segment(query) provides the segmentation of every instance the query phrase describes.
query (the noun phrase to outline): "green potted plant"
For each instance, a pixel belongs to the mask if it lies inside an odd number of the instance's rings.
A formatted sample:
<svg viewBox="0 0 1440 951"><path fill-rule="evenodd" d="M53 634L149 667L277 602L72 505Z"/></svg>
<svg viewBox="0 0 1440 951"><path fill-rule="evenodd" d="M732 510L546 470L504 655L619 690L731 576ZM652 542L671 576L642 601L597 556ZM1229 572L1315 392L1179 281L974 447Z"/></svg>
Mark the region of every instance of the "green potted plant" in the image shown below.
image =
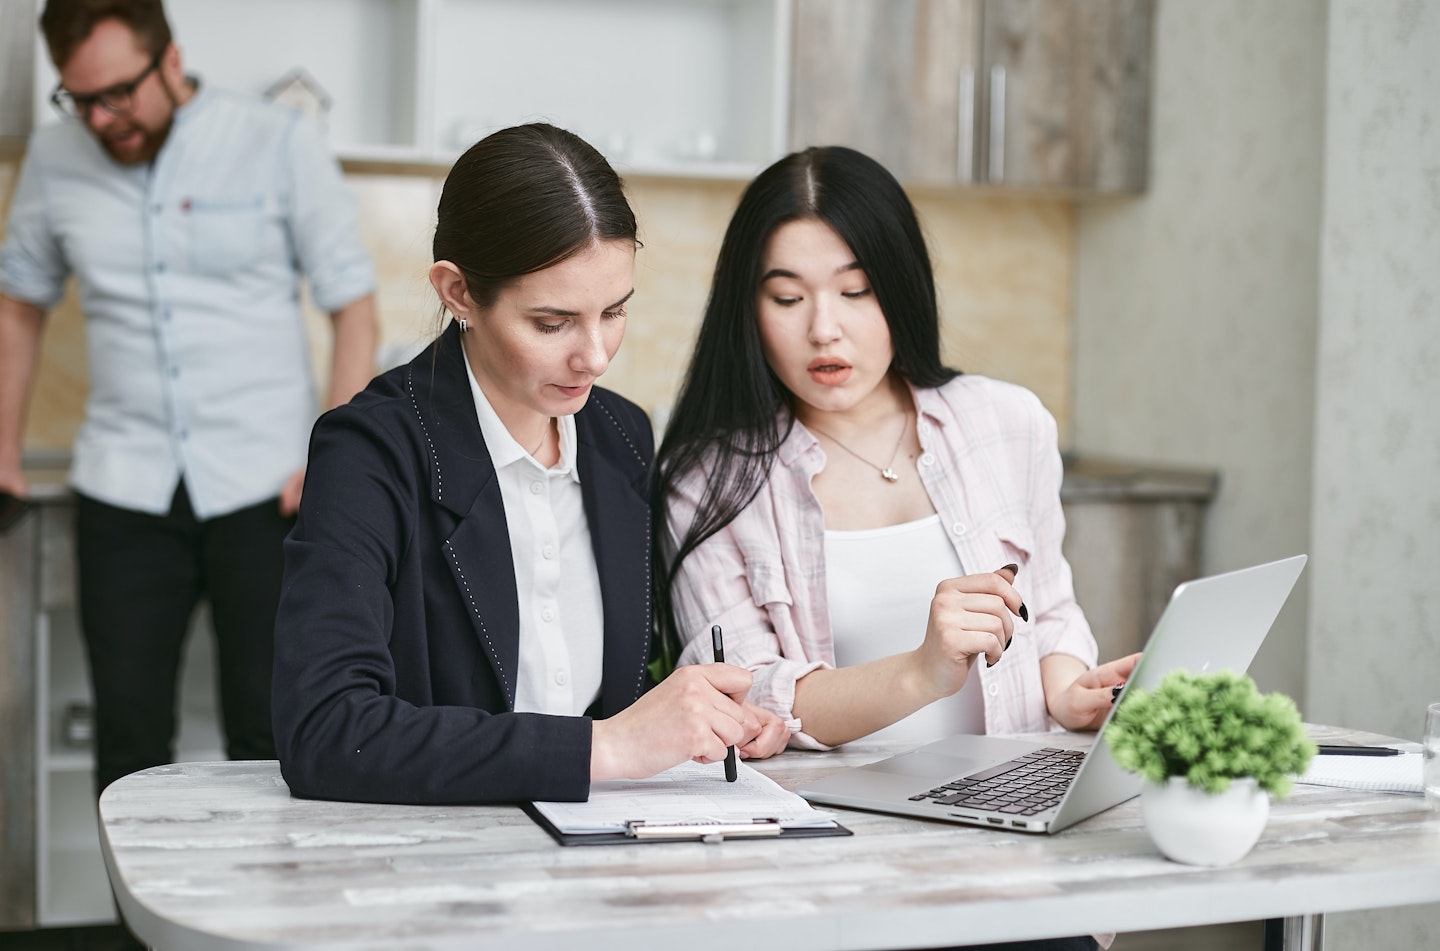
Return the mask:
<svg viewBox="0 0 1440 951"><path fill-rule="evenodd" d="M1270 797L1283 798L1290 790L1293 777L1303 772L1316 752L1293 701L1279 692L1261 696L1251 677L1226 671L1198 674L1175 670L1153 690L1136 689L1127 693L1103 734L1118 765L1144 778L1140 807L1149 833L1163 854L1176 861L1201 865L1226 865L1244 856L1259 838L1268 815Z"/></svg>

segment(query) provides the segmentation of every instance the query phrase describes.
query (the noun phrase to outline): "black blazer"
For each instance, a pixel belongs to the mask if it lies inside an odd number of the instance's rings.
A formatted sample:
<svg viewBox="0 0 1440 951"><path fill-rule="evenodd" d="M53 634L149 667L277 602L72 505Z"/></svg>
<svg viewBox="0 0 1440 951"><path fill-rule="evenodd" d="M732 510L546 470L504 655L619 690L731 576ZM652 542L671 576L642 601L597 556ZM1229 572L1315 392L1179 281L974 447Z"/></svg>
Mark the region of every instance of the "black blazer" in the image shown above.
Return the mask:
<svg viewBox="0 0 1440 951"><path fill-rule="evenodd" d="M408 804L585 799L589 791L591 719L514 712L519 623L514 565L499 486L479 425L454 324L410 364L380 375L350 403L322 416L312 434L306 483L297 523L285 544L285 573L275 632L273 720L282 774L295 796ZM604 660L598 715L609 716L631 704L647 689L651 625L649 484L654 442L648 420L638 406L597 387L576 417L578 467L603 600Z"/></svg>

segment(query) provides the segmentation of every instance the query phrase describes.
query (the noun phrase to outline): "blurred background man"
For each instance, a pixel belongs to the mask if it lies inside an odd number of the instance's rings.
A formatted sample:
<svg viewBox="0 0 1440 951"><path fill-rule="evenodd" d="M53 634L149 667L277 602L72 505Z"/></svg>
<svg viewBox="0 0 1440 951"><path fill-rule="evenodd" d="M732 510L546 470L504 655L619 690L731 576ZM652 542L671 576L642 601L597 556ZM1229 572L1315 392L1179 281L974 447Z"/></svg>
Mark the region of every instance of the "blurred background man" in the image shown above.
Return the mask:
<svg viewBox="0 0 1440 951"><path fill-rule="evenodd" d="M333 321L334 347L326 406L344 403L370 379L377 335L371 262L357 236L352 198L312 124L290 108L215 90L186 75L160 0L50 0L40 24L60 80L51 101L70 120L35 131L21 172L0 257L0 489L23 497L22 432L46 313L60 300L68 275L76 276L86 323L90 389L69 478L76 493L80 612L95 700L97 791L129 772L171 761L176 732L177 677L186 630L199 599L208 599L216 632L220 703L227 755L236 759L274 757L269 708L273 623L281 570L281 544L301 495L306 444L316 402L300 306L300 279Z"/></svg>

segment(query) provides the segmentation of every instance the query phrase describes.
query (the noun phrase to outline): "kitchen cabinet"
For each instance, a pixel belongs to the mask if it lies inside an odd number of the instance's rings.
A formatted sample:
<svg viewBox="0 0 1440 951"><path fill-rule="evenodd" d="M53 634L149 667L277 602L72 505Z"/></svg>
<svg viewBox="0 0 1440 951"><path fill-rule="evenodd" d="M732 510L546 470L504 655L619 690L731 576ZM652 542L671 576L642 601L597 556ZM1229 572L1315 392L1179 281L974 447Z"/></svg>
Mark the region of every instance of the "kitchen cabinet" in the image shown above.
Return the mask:
<svg viewBox="0 0 1440 951"><path fill-rule="evenodd" d="M170 0L166 7L189 69L216 85L260 94L297 75L329 104L322 117L332 148L348 162L448 165L472 142L496 128L541 119L574 130L606 154L622 173L746 179L788 150L812 144L847 144L877 157L910 185L979 185L1095 193L1143 191L1146 182L1153 0L496 0ZM32 104L36 122L55 119L47 98L57 79L48 59L30 48L24 62L35 62ZM0 11L35 0L0 0ZM26 68L7 55L8 73Z"/></svg>
<svg viewBox="0 0 1440 951"><path fill-rule="evenodd" d="M5 844L0 867L0 931L113 922L117 919L99 846L94 799L93 756L85 717L91 702L75 589L73 501L64 485L66 459L29 459L26 470L33 498L30 511L0 537L0 707L0 841ZM208 620L199 612L189 636L180 694L181 729L175 757L180 760L224 759L213 692L213 653Z"/></svg>
<svg viewBox="0 0 1440 951"><path fill-rule="evenodd" d="M304 0L167 0L167 10L188 69L218 86L261 94L297 71L331 103L323 118L331 146L344 161L447 165L488 131L526 121L544 120L571 129L601 149L623 173L743 178L753 174L783 150L790 22L788 0L613 0ZM53 68L42 56L37 87L48 93L55 81ZM48 121L55 116L37 90L38 119Z"/></svg>
<svg viewBox="0 0 1440 951"><path fill-rule="evenodd" d="M969 185L1066 191L1080 194L1141 192L1146 187L1154 0L796 0L791 149L814 144L845 144L874 156L910 185Z"/></svg>
<svg viewBox="0 0 1440 951"><path fill-rule="evenodd" d="M984 105L978 135L980 176L990 184L1021 188L1061 188L1100 192L1141 192L1146 187L1154 0L985 0L979 91Z"/></svg>
<svg viewBox="0 0 1440 951"><path fill-rule="evenodd" d="M947 184L973 182L975 77L981 24L980 4L974 0L797 0L795 8L790 148L798 149L813 145L846 145L869 154L907 184Z"/></svg>

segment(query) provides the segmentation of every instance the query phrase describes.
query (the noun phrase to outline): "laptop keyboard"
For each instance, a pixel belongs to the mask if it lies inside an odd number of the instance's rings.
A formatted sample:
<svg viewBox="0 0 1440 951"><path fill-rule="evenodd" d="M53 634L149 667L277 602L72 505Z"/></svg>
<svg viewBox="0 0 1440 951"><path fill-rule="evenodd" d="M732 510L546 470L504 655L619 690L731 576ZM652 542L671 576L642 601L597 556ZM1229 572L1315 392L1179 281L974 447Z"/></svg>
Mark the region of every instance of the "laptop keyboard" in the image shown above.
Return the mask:
<svg viewBox="0 0 1440 951"><path fill-rule="evenodd" d="M912 801L930 801L943 807L964 807L993 812L1030 816L1055 806L1063 796L1085 756L1084 751L1055 748L1044 748L911 797Z"/></svg>

